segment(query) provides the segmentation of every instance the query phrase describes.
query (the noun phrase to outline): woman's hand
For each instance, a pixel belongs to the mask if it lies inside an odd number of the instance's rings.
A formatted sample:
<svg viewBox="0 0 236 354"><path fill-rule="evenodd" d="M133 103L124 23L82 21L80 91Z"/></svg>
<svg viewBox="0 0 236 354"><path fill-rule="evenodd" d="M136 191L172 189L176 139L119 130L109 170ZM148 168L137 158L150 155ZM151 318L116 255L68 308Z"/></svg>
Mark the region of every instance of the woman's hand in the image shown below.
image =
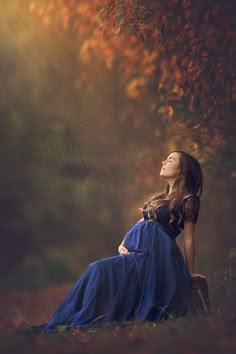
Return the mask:
<svg viewBox="0 0 236 354"><path fill-rule="evenodd" d="M191 278L199 277L203 278L207 278L202 274L197 273L194 273L190 274Z"/></svg>
<svg viewBox="0 0 236 354"><path fill-rule="evenodd" d="M119 244L118 251L121 255L122 254L128 253L128 249L125 247L124 246L122 243L120 246Z"/></svg>

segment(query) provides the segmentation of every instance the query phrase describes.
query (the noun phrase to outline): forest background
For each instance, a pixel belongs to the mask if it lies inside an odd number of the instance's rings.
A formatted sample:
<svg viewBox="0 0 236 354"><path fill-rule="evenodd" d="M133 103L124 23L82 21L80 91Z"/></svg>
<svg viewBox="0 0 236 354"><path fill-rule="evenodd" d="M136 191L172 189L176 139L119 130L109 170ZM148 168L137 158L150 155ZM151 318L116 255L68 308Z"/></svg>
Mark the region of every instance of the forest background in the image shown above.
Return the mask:
<svg viewBox="0 0 236 354"><path fill-rule="evenodd" d="M217 296L229 263L235 260L235 212L236 158L235 147L236 125L235 119L236 95L235 72L235 14L233 1L136 1L62 0L44 1L12 0L1 4L0 18L1 76L0 98L1 170L0 180L1 236L0 260L1 292L23 289L37 289L75 281L91 261L115 255L127 229L143 216L139 209L150 194L163 190L165 183L159 176L161 161L174 149L184 150L199 159L204 173L204 186L198 223L195 231L196 247L195 271L207 275L211 295ZM183 251L183 237L179 236L178 243Z"/></svg>

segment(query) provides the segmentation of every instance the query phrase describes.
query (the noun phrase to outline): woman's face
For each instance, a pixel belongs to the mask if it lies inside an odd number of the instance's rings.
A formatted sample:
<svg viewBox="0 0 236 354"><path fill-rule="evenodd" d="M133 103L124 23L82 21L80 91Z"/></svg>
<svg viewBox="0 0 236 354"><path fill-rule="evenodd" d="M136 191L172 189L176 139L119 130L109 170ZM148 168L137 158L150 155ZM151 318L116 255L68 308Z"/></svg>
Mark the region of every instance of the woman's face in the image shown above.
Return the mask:
<svg viewBox="0 0 236 354"><path fill-rule="evenodd" d="M179 173L179 164L180 154L176 152L172 152L167 158L167 159L162 161L162 167L160 171L160 176L164 177L165 178L176 178Z"/></svg>

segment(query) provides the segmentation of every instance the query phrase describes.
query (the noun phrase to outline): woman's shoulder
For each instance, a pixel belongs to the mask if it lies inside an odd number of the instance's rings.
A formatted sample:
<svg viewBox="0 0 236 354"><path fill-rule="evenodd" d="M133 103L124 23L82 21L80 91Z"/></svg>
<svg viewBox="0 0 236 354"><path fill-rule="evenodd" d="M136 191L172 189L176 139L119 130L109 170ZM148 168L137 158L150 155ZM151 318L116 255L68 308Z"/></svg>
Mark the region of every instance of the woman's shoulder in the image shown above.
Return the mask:
<svg viewBox="0 0 236 354"><path fill-rule="evenodd" d="M191 221L195 223L197 222L199 213L200 205L200 203L201 201L199 196L195 194L188 194L184 196L182 200L182 204L181 211L182 209L183 218L188 221Z"/></svg>
<svg viewBox="0 0 236 354"><path fill-rule="evenodd" d="M189 193L184 196L181 201L181 207L185 209L185 208L189 208L198 209L200 206L201 200L199 196L195 194L191 193L191 194Z"/></svg>

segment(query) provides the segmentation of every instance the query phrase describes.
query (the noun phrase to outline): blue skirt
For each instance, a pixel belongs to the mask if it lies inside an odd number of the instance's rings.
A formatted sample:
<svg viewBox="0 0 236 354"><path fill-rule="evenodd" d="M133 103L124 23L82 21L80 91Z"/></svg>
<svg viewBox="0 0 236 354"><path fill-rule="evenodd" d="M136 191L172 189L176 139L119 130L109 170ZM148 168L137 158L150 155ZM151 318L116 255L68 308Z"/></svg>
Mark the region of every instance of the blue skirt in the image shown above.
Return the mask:
<svg viewBox="0 0 236 354"><path fill-rule="evenodd" d="M97 325L110 321L120 323L127 321L157 321L168 318L170 313L180 316L186 315L188 307L188 300L191 287L191 279L182 254L174 238L165 232L159 223L146 220L135 223L125 234L124 245L130 252L92 262L78 279L68 292L49 321L44 324L28 327L23 331L28 332L57 332L60 326L67 329Z"/></svg>

